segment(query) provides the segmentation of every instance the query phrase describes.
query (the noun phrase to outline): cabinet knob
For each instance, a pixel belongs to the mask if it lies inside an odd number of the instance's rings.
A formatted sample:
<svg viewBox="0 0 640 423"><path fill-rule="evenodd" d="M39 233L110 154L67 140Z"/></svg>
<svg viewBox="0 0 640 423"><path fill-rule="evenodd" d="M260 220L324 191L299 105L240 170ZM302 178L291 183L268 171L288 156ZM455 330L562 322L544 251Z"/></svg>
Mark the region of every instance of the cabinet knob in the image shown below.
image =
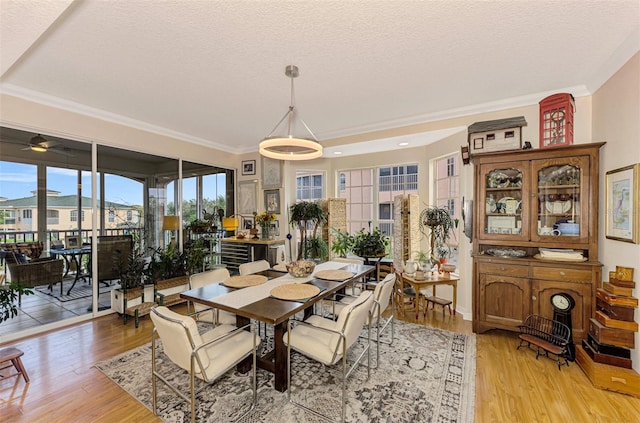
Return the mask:
<svg viewBox="0 0 640 423"><path fill-rule="evenodd" d="M562 276L565 276L567 274L563 271L561 271L558 273Z"/></svg>
<svg viewBox="0 0 640 423"><path fill-rule="evenodd" d="M531 297L533 301L537 300L537 297L535 296L533 296Z"/></svg>

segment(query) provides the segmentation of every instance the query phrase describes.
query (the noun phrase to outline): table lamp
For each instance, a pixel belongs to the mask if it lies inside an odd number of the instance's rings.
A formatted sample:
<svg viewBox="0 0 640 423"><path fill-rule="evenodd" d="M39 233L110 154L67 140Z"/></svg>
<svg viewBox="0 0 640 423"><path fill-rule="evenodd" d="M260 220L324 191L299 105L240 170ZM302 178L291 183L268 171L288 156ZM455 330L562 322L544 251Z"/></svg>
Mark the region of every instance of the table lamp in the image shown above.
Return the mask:
<svg viewBox="0 0 640 423"><path fill-rule="evenodd" d="M239 225L239 218L235 216L230 216L232 217L226 217L222 219L222 225L225 231L230 232L235 232L237 229Z"/></svg>
<svg viewBox="0 0 640 423"><path fill-rule="evenodd" d="M164 216L162 230L171 232L171 238L170 245L175 246L176 242L174 231L179 230L180 226L180 221L178 216L171 215Z"/></svg>

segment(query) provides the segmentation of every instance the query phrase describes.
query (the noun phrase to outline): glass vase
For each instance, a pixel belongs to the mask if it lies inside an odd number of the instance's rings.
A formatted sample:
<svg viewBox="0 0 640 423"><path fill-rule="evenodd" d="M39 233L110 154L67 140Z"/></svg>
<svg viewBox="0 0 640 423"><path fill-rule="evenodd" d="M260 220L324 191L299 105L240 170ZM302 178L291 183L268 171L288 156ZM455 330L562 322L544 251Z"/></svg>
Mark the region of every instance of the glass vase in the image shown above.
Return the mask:
<svg viewBox="0 0 640 423"><path fill-rule="evenodd" d="M261 228L261 239L265 240L269 240L270 238L270 230L269 225L262 225Z"/></svg>

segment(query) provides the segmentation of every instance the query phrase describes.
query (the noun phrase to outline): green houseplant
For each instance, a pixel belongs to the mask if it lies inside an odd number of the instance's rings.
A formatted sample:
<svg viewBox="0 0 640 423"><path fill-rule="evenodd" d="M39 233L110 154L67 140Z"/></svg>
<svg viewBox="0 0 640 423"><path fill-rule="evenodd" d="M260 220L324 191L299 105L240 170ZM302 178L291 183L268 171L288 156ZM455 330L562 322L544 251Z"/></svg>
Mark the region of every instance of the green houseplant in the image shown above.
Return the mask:
<svg viewBox="0 0 640 423"><path fill-rule="evenodd" d="M0 286L0 323L17 316L18 312L17 308L15 304L19 295L30 295L34 293L31 288L24 287L17 283L12 282L8 284Z"/></svg>
<svg viewBox="0 0 640 423"><path fill-rule="evenodd" d="M353 248L353 253L360 257L374 257L385 254L388 243L388 239L380 232L379 228L376 228L370 232L363 229L359 230L354 237Z"/></svg>
<svg viewBox="0 0 640 423"><path fill-rule="evenodd" d="M318 202L311 202L303 201L294 204L289 207L289 223L293 226L298 228L299 233L300 247L298 250L297 261L306 258L316 258L323 259L328 256L328 247L325 242L318 233L318 229L327 221L326 213Z"/></svg>
<svg viewBox="0 0 640 423"><path fill-rule="evenodd" d="M452 217L447 208L433 206L429 206L420 212L419 221L419 229L425 236L429 237L430 253L433 258L436 258L436 250L437 246L441 246L448 245L448 241L452 235L455 236L453 230L457 225L457 220Z"/></svg>
<svg viewBox="0 0 640 423"><path fill-rule="evenodd" d="M355 239L354 237L347 232L343 232L332 227L332 235L336 238L332 245L332 251L340 257L345 258L352 251Z"/></svg>

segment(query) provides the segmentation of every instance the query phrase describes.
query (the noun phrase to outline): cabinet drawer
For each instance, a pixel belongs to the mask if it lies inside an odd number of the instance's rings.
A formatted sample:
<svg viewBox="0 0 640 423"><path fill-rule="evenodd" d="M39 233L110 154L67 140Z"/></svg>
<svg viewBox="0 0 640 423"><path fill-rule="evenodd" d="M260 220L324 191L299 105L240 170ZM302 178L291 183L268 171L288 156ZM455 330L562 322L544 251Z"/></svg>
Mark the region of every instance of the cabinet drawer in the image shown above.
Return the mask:
<svg viewBox="0 0 640 423"><path fill-rule="evenodd" d="M527 266L510 265L506 264L496 263L480 263L478 269L481 274L494 274L507 276L524 277L528 277L529 269Z"/></svg>
<svg viewBox="0 0 640 423"><path fill-rule="evenodd" d="M565 281L591 282L592 276L592 272L589 270L569 269L563 268L535 267L533 267L533 278L538 279L550 280Z"/></svg>

